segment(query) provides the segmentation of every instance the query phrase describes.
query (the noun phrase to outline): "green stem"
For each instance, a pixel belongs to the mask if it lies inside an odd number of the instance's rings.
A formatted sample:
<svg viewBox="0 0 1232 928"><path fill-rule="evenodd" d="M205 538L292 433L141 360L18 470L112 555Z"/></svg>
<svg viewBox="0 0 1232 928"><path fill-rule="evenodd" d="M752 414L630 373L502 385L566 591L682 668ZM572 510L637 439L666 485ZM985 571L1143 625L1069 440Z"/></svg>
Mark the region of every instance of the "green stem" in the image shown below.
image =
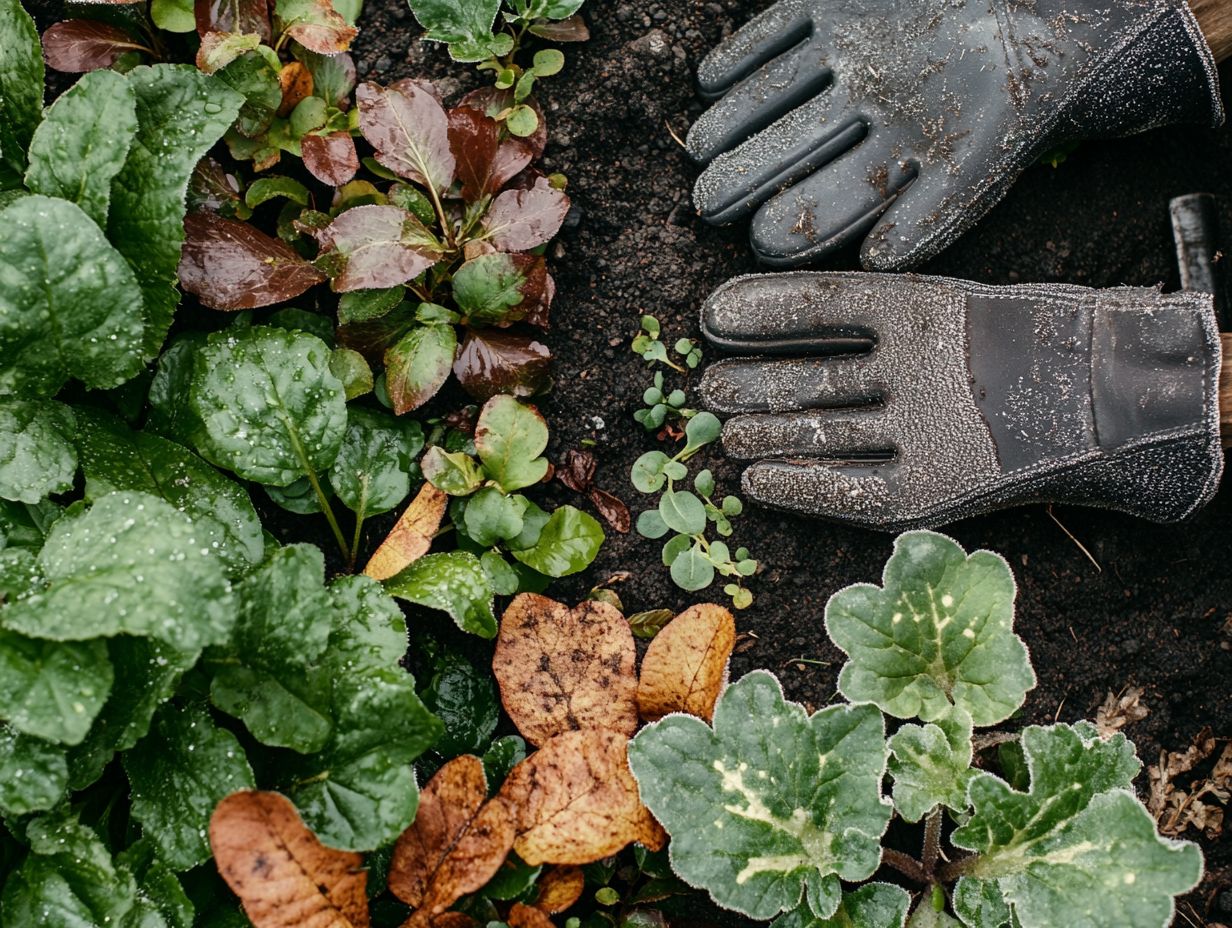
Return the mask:
<svg viewBox="0 0 1232 928"><path fill-rule="evenodd" d="M359 505L356 515L356 521L350 555L349 568L353 574L355 568L361 541L361 533L363 524L366 517L366 500L368 488L367 480L365 477L362 487Z"/></svg>
<svg viewBox="0 0 1232 928"><path fill-rule="evenodd" d="M328 499L325 495L315 471L309 468L307 474L308 478L333 534L338 544L343 557L353 567L353 555L349 547Z"/></svg>

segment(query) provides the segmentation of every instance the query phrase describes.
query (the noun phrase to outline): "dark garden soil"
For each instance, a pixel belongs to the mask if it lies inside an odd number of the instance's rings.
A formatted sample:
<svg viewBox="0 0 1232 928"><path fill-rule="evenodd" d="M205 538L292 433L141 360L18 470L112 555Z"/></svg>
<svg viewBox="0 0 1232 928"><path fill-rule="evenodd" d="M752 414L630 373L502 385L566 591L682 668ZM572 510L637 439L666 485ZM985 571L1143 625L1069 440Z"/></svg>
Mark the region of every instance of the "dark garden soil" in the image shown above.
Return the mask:
<svg viewBox="0 0 1232 928"><path fill-rule="evenodd" d="M691 74L707 48L766 4L747 0L651 2L590 1L583 10L593 35L589 43L569 48L566 72L540 85L551 128L545 167L568 175L574 210L551 256L559 288L549 340L556 353L557 389L541 404L552 428L554 458L590 439L600 463L597 484L623 498L635 514L646 506L627 478L631 463L657 441L631 419L651 375L629 348L641 312L658 316L668 337L697 336L698 306L709 291L732 275L754 270L742 229L714 230L696 219L688 195L696 171L675 140L702 109ZM1020 583L1017 628L1031 648L1039 680L1022 713L1024 723L1089 718L1108 692L1141 685L1150 715L1126 728L1148 764L1164 749L1181 750L1204 725L1223 738L1232 734L1232 493L1224 492L1190 523L1163 527L1089 508L1033 506L956 524L946 529L969 549L986 547L1006 556ZM922 270L992 283L1060 281L1091 285L1178 285L1166 205L1171 197L1203 189L1221 196L1225 252L1232 252L1232 129L1169 128L1128 140L1084 144L1056 169L1040 165L1028 171L1001 205L945 254ZM826 598L844 584L877 579L892 546L890 537L753 508L737 521L733 542L747 546L764 567L751 584L757 601L737 617L744 638L731 673L766 667L781 675L789 695L817 708L833 700L841 654L825 639L821 615ZM443 88L448 95L471 86L477 76L449 64L442 50L414 41L418 29L401 0L369 0L355 52L361 78L451 75ZM628 610L684 606L695 598L676 589L660 563L658 542L612 533L592 570L553 588L559 599L576 600L594 585L623 575L616 587ZM1201 889L1183 900L1177 924L1232 920L1232 893L1217 894L1232 883L1232 842L1203 842L1209 873ZM713 468L724 491L738 490L738 470L715 452L697 461ZM829 268L856 269L854 251L827 262ZM1096 567L1060 525L1088 548Z"/></svg>

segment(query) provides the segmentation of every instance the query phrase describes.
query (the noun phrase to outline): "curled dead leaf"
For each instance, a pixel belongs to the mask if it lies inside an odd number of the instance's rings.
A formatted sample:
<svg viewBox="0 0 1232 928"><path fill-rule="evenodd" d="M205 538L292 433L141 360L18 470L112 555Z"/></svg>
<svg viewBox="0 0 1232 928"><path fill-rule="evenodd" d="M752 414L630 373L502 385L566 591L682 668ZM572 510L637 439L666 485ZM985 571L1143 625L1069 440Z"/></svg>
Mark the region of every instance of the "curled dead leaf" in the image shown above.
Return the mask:
<svg viewBox="0 0 1232 928"><path fill-rule="evenodd" d="M324 847L302 822L292 802L275 792L243 791L226 796L214 810L209 827L210 844L221 876L240 899L244 910L256 928L364 928L370 924L362 855Z"/></svg>
<svg viewBox="0 0 1232 928"><path fill-rule="evenodd" d="M561 913L573 906L580 898L585 886L585 874L579 866L556 866L545 871L538 884L538 892L534 903L535 907L549 914Z"/></svg>
<svg viewBox="0 0 1232 928"><path fill-rule="evenodd" d="M533 744L541 745L554 735L577 729L604 728L630 737L637 728L635 650L632 633L621 613L606 603L586 601L572 609L546 597L530 593L517 596L503 615L492 664L505 709L523 736Z"/></svg>
<svg viewBox="0 0 1232 928"><path fill-rule="evenodd" d="M515 811L516 831L514 849L527 864L550 863L580 865L600 860L635 842L657 851L666 844L666 834L642 803L627 761L627 736L612 731L594 728L561 733L545 742L539 750L513 768L499 792Z"/></svg>
<svg viewBox="0 0 1232 928"><path fill-rule="evenodd" d="M1119 694L1109 692L1096 714L1095 723L1102 738L1108 738L1123 729L1126 725L1146 718L1149 714L1149 709L1141 700L1144 693L1143 687L1128 686Z"/></svg>
<svg viewBox="0 0 1232 928"><path fill-rule="evenodd" d="M449 496L426 481L421 489L400 517L386 538L376 550L365 567L364 574L378 581L383 581L395 575L428 552L445 512Z"/></svg>
<svg viewBox="0 0 1232 928"><path fill-rule="evenodd" d="M498 872L514 841L514 821L509 807L501 798L487 799L487 783L482 760L471 755L462 755L443 766L423 790L415 822L400 836L393 851L388 878L389 888L398 898L417 909L416 916L422 925L439 916L462 896L482 888Z"/></svg>
<svg viewBox="0 0 1232 928"><path fill-rule="evenodd" d="M519 903L514 903L505 920L509 928L556 928L546 913L538 908Z"/></svg>
<svg viewBox="0 0 1232 928"><path fill-rule="evenodd" d="M685 712L709 722L725 680L727 664L735 643L735 622L728 609L712 604L700 604L689 608L663 627L651 642L644 656L637 696L640 716L648 722L655 721L672 712Z"/></svg>

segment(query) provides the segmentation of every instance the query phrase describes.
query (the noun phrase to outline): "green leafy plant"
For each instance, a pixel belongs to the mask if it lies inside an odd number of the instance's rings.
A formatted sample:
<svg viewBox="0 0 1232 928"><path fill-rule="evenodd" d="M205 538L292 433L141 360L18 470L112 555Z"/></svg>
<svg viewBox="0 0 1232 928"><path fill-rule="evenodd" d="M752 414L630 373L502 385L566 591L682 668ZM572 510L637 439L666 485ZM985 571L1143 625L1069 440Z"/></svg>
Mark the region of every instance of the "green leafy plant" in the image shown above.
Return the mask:
<svg viewBox="0 0 1232 928"><path fill-rule="evenodd" d="M1120 733L1104 738L1090 722L1027 727L1016 737L1001 735L997 775L975 762L974 728L1001 725L1020 708L1035 681L1025 645L1013 632L1014 580L1006 562L988 551L966 554L953 540L928 531L900 535L880 587L862 583L835 593L826 607L826 631L849 658L839 676L839 691L852 702L811 713L785 699L774 676L757 670L727 689L716 706L712 725L688 716L671 716L640 731L630 746L630 762L645 802L672 836L672 868L686 883L706 889L718 904L784 928L857 924L871 928L962 924L976 928L1047 928L1061 924L1154 928L1171 922L1174 897L1196 885L1203 863L1196 845L1163 839L1130 785L1140 766L1131 743ZM906 823L923 822L922 853L918 859L881 843L894 816ZM915 898L902 887L872 880L885 865L919 887ZM887 741L884 714L907 721ZM943 853L945 831L953 850Z"/></svg>
<svg viewBox="0 0 1232 928"><path fill-rule="evenodd" d="M425 40L446 43L452 58L457 61L475 63L480 70L493 72L495 90L509 93L505 104L494 116L516 137L526 138L539 131L542 115L531 96L536 81L559 73L565 65L565 54L552 48L536 50L528 67L516 60L528 35L556 42L575 42L588 40L589 33L578 11L585 0L498 0L410 0L411 12L426 31Z"/></svg>
<svg viewBox="0 0 1232 928"><path fill-rule="evenodd" d="M661 325L654 316L644 315L641 318L641 328L632 343L632 350L652 366L656 363L660 363L680 373L697 368L702 360L702 352L700 347L693 339L679 338L674 345L675 353L679 355L683 366L672 361L665 343L661 339ZM662 389L662 384L657 375L655 387Z"/></svg>
<svg viewBox="0 0 1232 928"><path fill-rule="evenodd" d="M634 419L648 431L654 432L660 429L671 420L687 420L696 414L697 410L686 407L687 397L684 389L676 388L665 391L664 375L661 371L655 373L652 384L643 394L644 408L634 411Z"/></svg>

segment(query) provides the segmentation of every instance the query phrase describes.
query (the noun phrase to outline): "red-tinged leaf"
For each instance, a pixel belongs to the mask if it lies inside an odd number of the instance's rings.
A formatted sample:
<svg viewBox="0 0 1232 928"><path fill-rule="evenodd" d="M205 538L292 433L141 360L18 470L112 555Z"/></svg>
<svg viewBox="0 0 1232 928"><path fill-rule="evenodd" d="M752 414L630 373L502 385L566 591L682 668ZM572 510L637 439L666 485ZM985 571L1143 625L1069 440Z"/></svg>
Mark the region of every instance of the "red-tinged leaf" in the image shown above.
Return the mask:
<svg viewBox="0 0 1232 928"><path fill-rule="evenodd" d="M108 5L130 5L136 3L142 2L142 0L92 0L92 2L96 2Z"/></svg>
<svg viewBox="0 0 1232 928"><path fill-rule="evenodd" d="M469 395L481 402L499 394L527 397L544 392L550 384L551 353L545 345L525 335L494 330L468 330L460 352L453 366L455 376Z"/></svg>
<svg viewBox="0 0 1232 928"><path fill-rule="evenodd" d="M443 252L429 230L411 213L393 206L363 205L346 210L317 234L323 249L317 263L333 277L332 288L338 292L362 289L392 287L410 280L437 262Z"/></svg>
<svg viewBox="0 0 1232 928"><path fill-rule="evenodd" d="M326 136L308 134L301 139L302 156L306 168L321 182L337 187L341 186L351 180L359 168L359 159L352 137L345 131L339 131Z"/></svg>
<svg viewBox="0 0 1232 928"><path fill-rule="evenodd" d="M449 187L454 178L456 162L450 147L448 117L433 91L421 83L401 80L395 87L383 88L372 82L361 83L356 91L362 135L375 147L377 160L392 171L441 193Z"/></svg>
<svg viewBox="0 0 1232 928"><path fill-rule="evenodd" d="M590 500L603 519L614 529L620 533L627 534L631 527L631 514L626 504L611 493L593 487L589 492Z"/></svg>
<svg viewBox="0 0 1232 928"><path fill-rule="evenodd" d="M452 296L469 324L506 326L523 319L530 310L536 310L546 291L547 279L544 260L541 256L495 252L470 258L454 273Z"/></svg>
<svg viewBox="0 0 1232 928"><path fill-rule="evenodd" d="M260 36L255 33L244 34L216 32L209 32L202 38L196 57L196 66L205 73L213 74L247 52L255 50L260 45Z"/></svg>
<svg viewBox="0 0 1232 928"><path fill-rule="evenodd" d="M43 34L43 53L46 63L55 70L70 73L80 73L109 67L122 55L130 51L148 51L119 27L97 21L70 19L53 24Z"/></svg>
<svg viewBox="0 0 1232 928"><path fill-rule="evenodd" d="M268 0L195 0L194 11L198 35L203 38L210 32L239 33L257 33L263 42L269 42L272 34L269 13Z"/></svg>
<svg viewBox="0 0 1232 928"><path fill-rule="evenodd" d="M334 8L331 0L276 0L276 14L283 26L285 33L309 50L326 55L347 51L357 32Z"/></svg>
<svg viewBox="0 0 1232 928"><path fill-rule="evenodd" d="M414 308L409 304L402 304L379 318L338 326L335 335L340 346L357 351L373 365L383 362L386 351L417 325Z"/></svg>
<svg viewBox="0 0 1232 928"><path fill-rule="evenodd" d="M205 306L222 310L242 310L279 303L302 293L325 278L314 266L303 259L286 244L259 231L247 223L227 219L210 212L196 212L185 218L185 241L179 269L181 287L198 297Z"/></svg>
<svg viewBox="0 0 1232 928"><path fill-rule="evenodd" d="M545 178L540 178L530 190L507 190L496 197L484 219L484 224L489 234L489 239L497 248L510 251L525 251L550 241L558 231L569 208L569 198L561 191L551 186Z"/></svg>
<svg viewBox="0 0 1232 928"><path fill-rule="evenodd" d="M459 106L479 109L489 116L495 118L515 105L513 90L500 90L493 87L486 87L468 93L459 101ZM538 118L537 130L529 136L519 140L531 148L533 158L539 158L543 154L547 140L547 128L544 113L533 96L523 102L534 110Z"/></svg>
<svg viewBox="0 0 1232 928"><path fill-rule="evenodd" d="M589 30L580 14L576 14L563 20L552 22L538 22L529 27L529 31L535 35L553 42L583 42L589 40L590 36Z"/></svg>
<svg viewBox="0 0 1232 928"><path fill-rule="evenodd" d="M556 292L556 287L553 277L545 272L542 292L531 295L520 308L525 312L524 321L546 331L549 325L549 311Z"/></svg>
<svg viewBox="0 0 1232 928"><path fill-rule="evenodd" d="M238 182L234 175L228 174L217 161L207 156L197 163L190 178L187 194L188 205L191 211L206 210L231 216L242 204Z"/></svg>
<svg viewBox="0 0 1232 928"><path fill-rule="evenodd" d="M448 377L456 349L456 333L452 326L444 324L429 324L415 327L391 348L385 354L387 392L397 415L401 415L423 405L438 391Z"/></svg>
<svg viewBox="0 0 1232 928"><path fill-rule="evenodd" d="M511 138L501 141L501 125L479 110L469 107L458 107L449 111L449 135L451 148L457 163L457 176L463 182L462 193L464 200L470 203L499 191L507 181L525 168L534 156L531 148L522 141Z"/></svg>

